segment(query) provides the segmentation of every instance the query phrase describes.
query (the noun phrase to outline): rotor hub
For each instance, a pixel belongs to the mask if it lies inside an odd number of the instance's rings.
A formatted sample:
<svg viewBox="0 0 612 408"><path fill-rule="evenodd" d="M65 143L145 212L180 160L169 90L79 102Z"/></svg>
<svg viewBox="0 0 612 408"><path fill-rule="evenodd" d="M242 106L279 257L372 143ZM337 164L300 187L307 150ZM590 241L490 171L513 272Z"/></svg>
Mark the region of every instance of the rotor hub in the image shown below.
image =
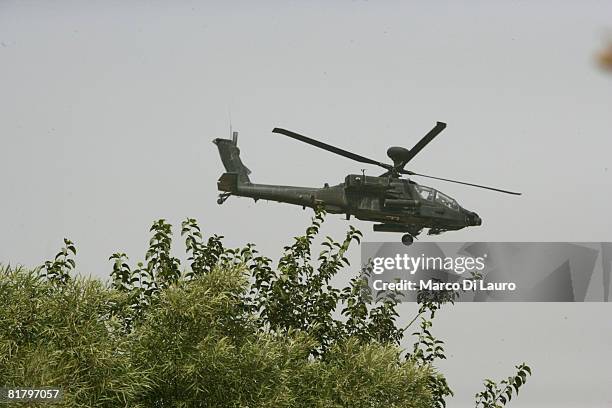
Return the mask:
<svg viewBox="0 0 612 408"><path fill-rule="evenodd" d="M394 166L398 166L402 163L409 160L410 156L410 150L402 147L396 146L392 146L387 151L387 156L394 162Z"/></svg>

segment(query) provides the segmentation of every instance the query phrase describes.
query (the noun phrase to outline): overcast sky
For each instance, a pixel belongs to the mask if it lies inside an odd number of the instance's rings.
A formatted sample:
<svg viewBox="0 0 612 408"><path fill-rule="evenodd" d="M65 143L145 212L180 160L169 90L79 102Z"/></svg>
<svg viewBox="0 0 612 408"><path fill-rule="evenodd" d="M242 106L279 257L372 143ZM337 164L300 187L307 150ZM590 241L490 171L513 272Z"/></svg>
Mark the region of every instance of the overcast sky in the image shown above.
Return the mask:
<svg viewBox="0 0 612 408"><path fill-rule="evenodd" d="M55 255L65 236L77 242L79 272L105 278L110 271L109 254L125 250L134 262L143 259L152 221L162 217L177 226L184 217L198 218L205 232L225 235L230 247L254 241L266 255L273 256L307 225L311 213L298 207L232 197L222 206L216 205L216 181L223 169L211 139L228 136L230 110L233 128L240 131L239 145L254 182L312 186L340 183L348 173L359 173L364 166L269 132L278 125L383 161L389 145L412 146L439 120L448 123L447 129L412 161L410 170L524 192L520 198L436 181L419 180L456 198L461 205L480 214L484 225L425 239L455 241L612 241L611 113L612 77L598 70L594 59L612 25L612 5L609 1L403 2L233 2L141 1L119 2L21 2L0 1L0 127L2 159L0 163L0 262L33 266ZM609 304L461 304L441 313L434 329L448 343L449 359L442 366L458 396L449 407L469 406L484 377L504 378L523 360L534 366L534 375L513 407L612 407L612 375L607 364L612 356L612 325ZM398 240L400 235L372 232L369 223L353 221L369 241ZM330 216L323 233L340 238L349 223L339 216ZM366 167L366 174L379 175L381 169ZM351 259L359 262L357 249Z"/></svg>

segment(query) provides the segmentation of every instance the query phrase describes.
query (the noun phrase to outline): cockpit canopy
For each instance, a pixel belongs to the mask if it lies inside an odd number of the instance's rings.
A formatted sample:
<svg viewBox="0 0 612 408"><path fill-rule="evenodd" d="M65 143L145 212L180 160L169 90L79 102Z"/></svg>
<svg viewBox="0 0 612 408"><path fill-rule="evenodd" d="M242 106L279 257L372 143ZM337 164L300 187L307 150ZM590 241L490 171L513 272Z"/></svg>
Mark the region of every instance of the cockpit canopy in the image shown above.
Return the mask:
<svg viewBox="0 0 612 408"><path fill-rule="evenodd" d="M446 207L453 210L458 211L460 207L456 201L452 198L446 195L441 192L429 187L421 185L415 185L416 190L419 194L423 200L440 203Z"/></svg>

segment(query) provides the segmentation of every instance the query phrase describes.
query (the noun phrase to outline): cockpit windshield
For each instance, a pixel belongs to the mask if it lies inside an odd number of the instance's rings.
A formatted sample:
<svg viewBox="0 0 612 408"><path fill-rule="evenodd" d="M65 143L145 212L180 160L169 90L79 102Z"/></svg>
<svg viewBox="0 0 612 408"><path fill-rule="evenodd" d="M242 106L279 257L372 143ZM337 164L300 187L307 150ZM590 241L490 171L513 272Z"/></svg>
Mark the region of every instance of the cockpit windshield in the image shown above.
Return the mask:
<svg viewBox="0 0 612 408"><path fill-rule="evenodd" d="M422 199L432 201L434 200L435 190L429 187L419 185L415 185L416 191L418 192Z"/></svg>
<svg viewBox="0 0 612 408"><path fill-rule="evenodd" d="M436 191L436 196L435 200L440 203L449 208L454 210L458 210L460 208L459 207L456 201L450 197L444 194L439 191Z"/></svg>
<svg viewBox="0 0 612 408"><path fill-rule="evenodd" d="M455 210L459 210L459 206L456 201L452 198L430 187L425 186L421 185L415 185L415 189L419 194L421 199L433 202L434 201L441 204L450 209Z"/></svg>

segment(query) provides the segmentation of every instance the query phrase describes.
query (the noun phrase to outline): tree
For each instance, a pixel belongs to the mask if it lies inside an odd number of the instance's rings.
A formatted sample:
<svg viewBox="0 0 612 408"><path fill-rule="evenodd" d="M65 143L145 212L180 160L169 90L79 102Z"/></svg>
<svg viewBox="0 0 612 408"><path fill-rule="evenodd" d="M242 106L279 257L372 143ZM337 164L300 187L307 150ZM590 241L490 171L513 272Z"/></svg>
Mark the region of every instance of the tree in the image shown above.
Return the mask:
<svg viewBox="0 0 612 408"><path fill-rule="evenodd" d="M352 227L340 243L327 236L318 255L313 256L313 244L326 214L319 209L305 233L286 247L276 267L251 244L239 249L224 248L222 237L214 235L205 240L195 219L186 219L181 227L190 266L183 270L178 259L172 255L172 228L165 220L156 221L151 228L152 236L145 260L132 269L124 252L112 254L111 283L106 285L96 280L71 278L76 250L69 240L54 259L35 271L6 267L0 269L0 302L8 306L0 311L0 384L15 386L55 385L65 389L63 406L222 407L442 407L452 393L443 375L433 368L436 361L445 357L442 343L430 331L435 313L444 303L452 303L456 294L420 294L418 313L408 327L397 328L397 298L392 292L375 299L366 282L370 270L367 266L342 289L331 286L331 279L348 264L346 254L352 244L360 241L361 233ZM487 382L487 390L476 398L483 408L507 403L507 389ZM398 346L405 334L417 320L420 324L412 351L406 353ZM501 383L517 390L525 382L528 369L523 366L516 378Z"/></svg>

